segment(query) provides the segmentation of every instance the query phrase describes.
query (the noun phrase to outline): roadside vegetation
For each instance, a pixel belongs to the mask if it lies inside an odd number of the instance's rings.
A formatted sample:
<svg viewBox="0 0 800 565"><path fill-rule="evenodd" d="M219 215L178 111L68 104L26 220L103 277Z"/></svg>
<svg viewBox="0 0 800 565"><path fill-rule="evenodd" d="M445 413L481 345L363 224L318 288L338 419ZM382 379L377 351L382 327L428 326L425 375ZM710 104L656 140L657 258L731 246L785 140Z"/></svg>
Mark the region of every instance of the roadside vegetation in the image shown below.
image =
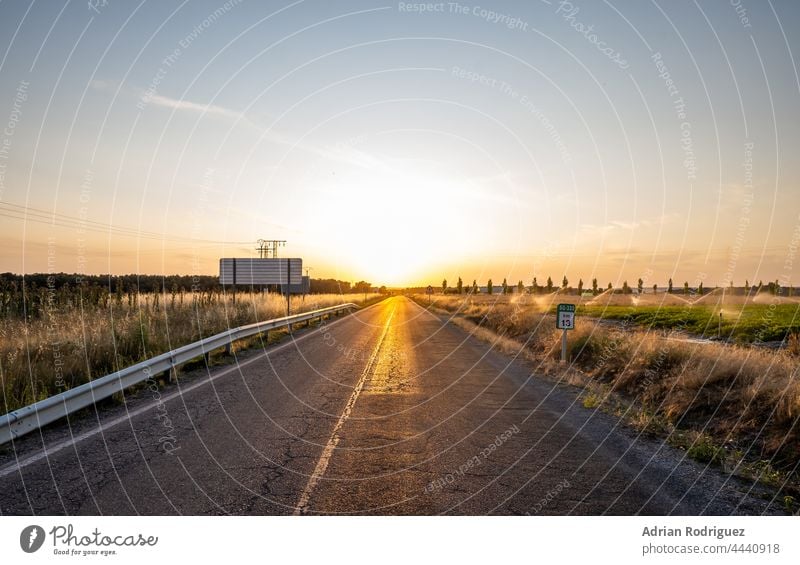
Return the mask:
<svg viewBox="0 0 800 565"><path fill-rule="evenodd" d="M726 304L722 306L707 306L703 305L683 306L664 306L652 305L630 306L578 306L576 314L596 318L628 321L639 326L647 328L673 331L678 330L702 337L727 340L743 343L779 342L800 333L800 304Z"/></svg>
<svg viewBox="0 0 800 565"><path fill-rule="evenodd" d="M15 286L6 282L0 289L0 382L2 388L0 415L159 354L233 327L279 317L286 316L286 297L276 293L237 291L235 305L231 295L212 283L194 292L177 286L171 291L141 292L135 287L114 289L94 284L35 286ZM291 313L298 313L348 302L367 305L383 297L362 286L359 293L335 293L299 295L292 296Z"/></svg>
<svg viewBox="0 0 800 565"><path fill-rule="evenodd" d="M646 287L641 280L635 289L624 283L621 289L607 288L603 290L596 288L596 280L592 281L594 288L585 289L581 280L577 288L569 287L566 278L558 288L549 277L545 285L524 286L521 281L512 286L505 281L498 287L489 280L485 286L479 288L475 281L470 285L459 283L455 288L442 286L433 296L425 295L425 300L441 301L451 298L468 298L472 304L487 304L498 305L510 303L533 311L555 313L557 303L575 304L577 316L623 322L646 329L688 334L696 337L740 343L768 344L773 346L788 345L800 331L800 298L793 287L780 287L775 283L753 287L704 289L701 284L698 289L675 289L671 292L666 288ZM412 293L425 294L425 290L413 289Z"/></svg>
<svg viewBox="0 0 800 565"><path fill-rule="evenodd" d="M613 325L578 313L575 330L569 332L569 368L559 366L561 331L555 329L554 305L565 300L558 296L515 295L506 297L435 295L417 294L412 297L421 305L449 315L454 322L509 353L520 354L537 364L542 371L584 388L582 403L587 409L600 408L616 414L643 433L661 437L699 461L720 465L730 471L780 487L795 501L800 480L800 352L794 335L796 306L786 305L788 311L775 316L768 305L743 306L747 336L787 336L791 346L778 350L741 345L683 340L662 330L697 331L708 326L708 305L669 307L663 314L650 304L644 310L616 305L597 305L599 317L615 317ZM585 307L584 315L594 311Z"/></svg>

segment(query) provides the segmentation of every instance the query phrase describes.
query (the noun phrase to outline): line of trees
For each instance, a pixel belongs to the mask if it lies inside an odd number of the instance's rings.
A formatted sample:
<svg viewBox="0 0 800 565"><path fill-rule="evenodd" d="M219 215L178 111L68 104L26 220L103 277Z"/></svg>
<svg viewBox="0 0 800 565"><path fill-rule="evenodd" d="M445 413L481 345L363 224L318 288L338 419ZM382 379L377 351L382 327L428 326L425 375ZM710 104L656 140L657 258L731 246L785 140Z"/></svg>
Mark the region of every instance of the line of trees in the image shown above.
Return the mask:
<svg viewBox="0 0 800 565"><path fill-rule="evenodd" d="M137 295L152 294L157 304L159 295L164 295L163 300L183 301L185 295L191 295L203 302L211 302L221 297L223 289L217 276L207 275L87 275L61 273L21 275L10 273L0 273L0 316L40 316L49 308L68 308L80 306L108 307L109 302L137 304ZM372 292L372 284L366 281L351 282L332 279L311 279L311 294L343 294ZM260 291L265 290L259 287L252 290Z"/></svg>
<svg viewBox="0 0 800 565"><path fill-rule="evenodd" d="M521 279L514 287L504 278L500 288L496 287L491 278L486 282L486 293L491 294L509 294L513 292L533 294L549 294L555 291L556 287L552 277L548 276L544 285L540 283L537 277L533 277L530 287L526 286ZM563 293L598 295L602 292L610 291L625 294L634 294L634 288L625 280L619 289L615 289L611 282L601 291L597 278L591 278L591 290L587 289L583 279L579 279L576 287L572 287L568 278L564 275L558 290ZM743 287L734 287L732 281L729 286L728 291L735 294L754 294L762 292L767 292L774 295L786 295L791 296L795 294L794 288L790 286L784 288L780 284L779 279L765 284L761 281L756 285L751 285L747 279ZM480 290L475 279L471 286L465 286L460 275L455 287L449 287L446 278L441 282L442 293L459 294L470 293L477 294ZM667 284L666 292L670 294L705 294L719 287L712 289L705 287L702 281L693 289L687 280L680 291L676 291L672 277ZM645 281L640 277L636 282L635 292L641 294L645 292ZM649 287L655 295L659 290L657 283Z"/></svg>

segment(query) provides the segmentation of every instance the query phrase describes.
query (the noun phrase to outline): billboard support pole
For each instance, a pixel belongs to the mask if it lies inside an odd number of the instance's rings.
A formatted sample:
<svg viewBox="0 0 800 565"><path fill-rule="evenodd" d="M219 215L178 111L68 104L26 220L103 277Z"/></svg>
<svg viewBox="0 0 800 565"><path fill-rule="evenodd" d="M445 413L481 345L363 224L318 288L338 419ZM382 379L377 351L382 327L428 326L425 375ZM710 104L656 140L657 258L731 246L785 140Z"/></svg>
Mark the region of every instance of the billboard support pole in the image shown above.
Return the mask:
<svg viewBox="0 0 800 565"><path fill-rule="evenodd" d="M290 305L291 297L291 259L287 259L287 292L287 316L291 316L291 303Z"/></svg>

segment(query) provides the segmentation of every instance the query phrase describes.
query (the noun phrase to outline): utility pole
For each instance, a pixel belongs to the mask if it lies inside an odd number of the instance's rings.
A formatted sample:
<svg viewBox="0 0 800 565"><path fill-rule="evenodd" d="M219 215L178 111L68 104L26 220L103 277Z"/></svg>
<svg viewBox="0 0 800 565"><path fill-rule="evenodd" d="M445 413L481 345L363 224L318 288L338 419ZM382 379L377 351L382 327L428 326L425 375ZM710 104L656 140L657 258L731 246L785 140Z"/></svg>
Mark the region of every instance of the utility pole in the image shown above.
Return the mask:
<svg viewBox="0 0 800 565"><path fill-rule="evenodd" d="M259 258L277 258L278 254L278 248L287 244L286 240L273 240L259 239L257 242L258 246L256 249L259 253ZM287 267L287 282L286 286L287 306L287 316L291 315L291 272L290 259L286 259ZM282 287L285 285L277 285Z"/></svg>
<svg viewBox="0 0 800 565"><path fill-rule="evenodd" d="M277 258L278 252L278 247L286 245L286 240L270 240L260 239L257 241L258 245L256 249L259 253L259 258Z"/></svg>
<svg viewBox="0 0 800 565"><path fill-rule="evenodd" d="M274 240L258 239L257 241L258 247L255 248L259 253L259 257L263 259L266 258L277 258L278 252L278 248L287 244L286 240ZM268 287L266 292L269 292Z"/></svg>

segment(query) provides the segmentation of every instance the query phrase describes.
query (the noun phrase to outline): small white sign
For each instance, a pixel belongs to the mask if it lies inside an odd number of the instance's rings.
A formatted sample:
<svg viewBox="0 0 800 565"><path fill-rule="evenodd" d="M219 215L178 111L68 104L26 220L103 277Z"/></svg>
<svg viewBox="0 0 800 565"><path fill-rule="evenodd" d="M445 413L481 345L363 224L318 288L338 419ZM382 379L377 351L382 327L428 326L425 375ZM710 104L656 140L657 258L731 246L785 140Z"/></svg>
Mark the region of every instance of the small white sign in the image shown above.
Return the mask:
<svg viewBox="0 0 800 565"><path fill-rule="evenodd" d="M562 312L558 312L557 321L557 329L563 329L570 330L574 329L574 320L575 312L560 311Z"/></svg>

